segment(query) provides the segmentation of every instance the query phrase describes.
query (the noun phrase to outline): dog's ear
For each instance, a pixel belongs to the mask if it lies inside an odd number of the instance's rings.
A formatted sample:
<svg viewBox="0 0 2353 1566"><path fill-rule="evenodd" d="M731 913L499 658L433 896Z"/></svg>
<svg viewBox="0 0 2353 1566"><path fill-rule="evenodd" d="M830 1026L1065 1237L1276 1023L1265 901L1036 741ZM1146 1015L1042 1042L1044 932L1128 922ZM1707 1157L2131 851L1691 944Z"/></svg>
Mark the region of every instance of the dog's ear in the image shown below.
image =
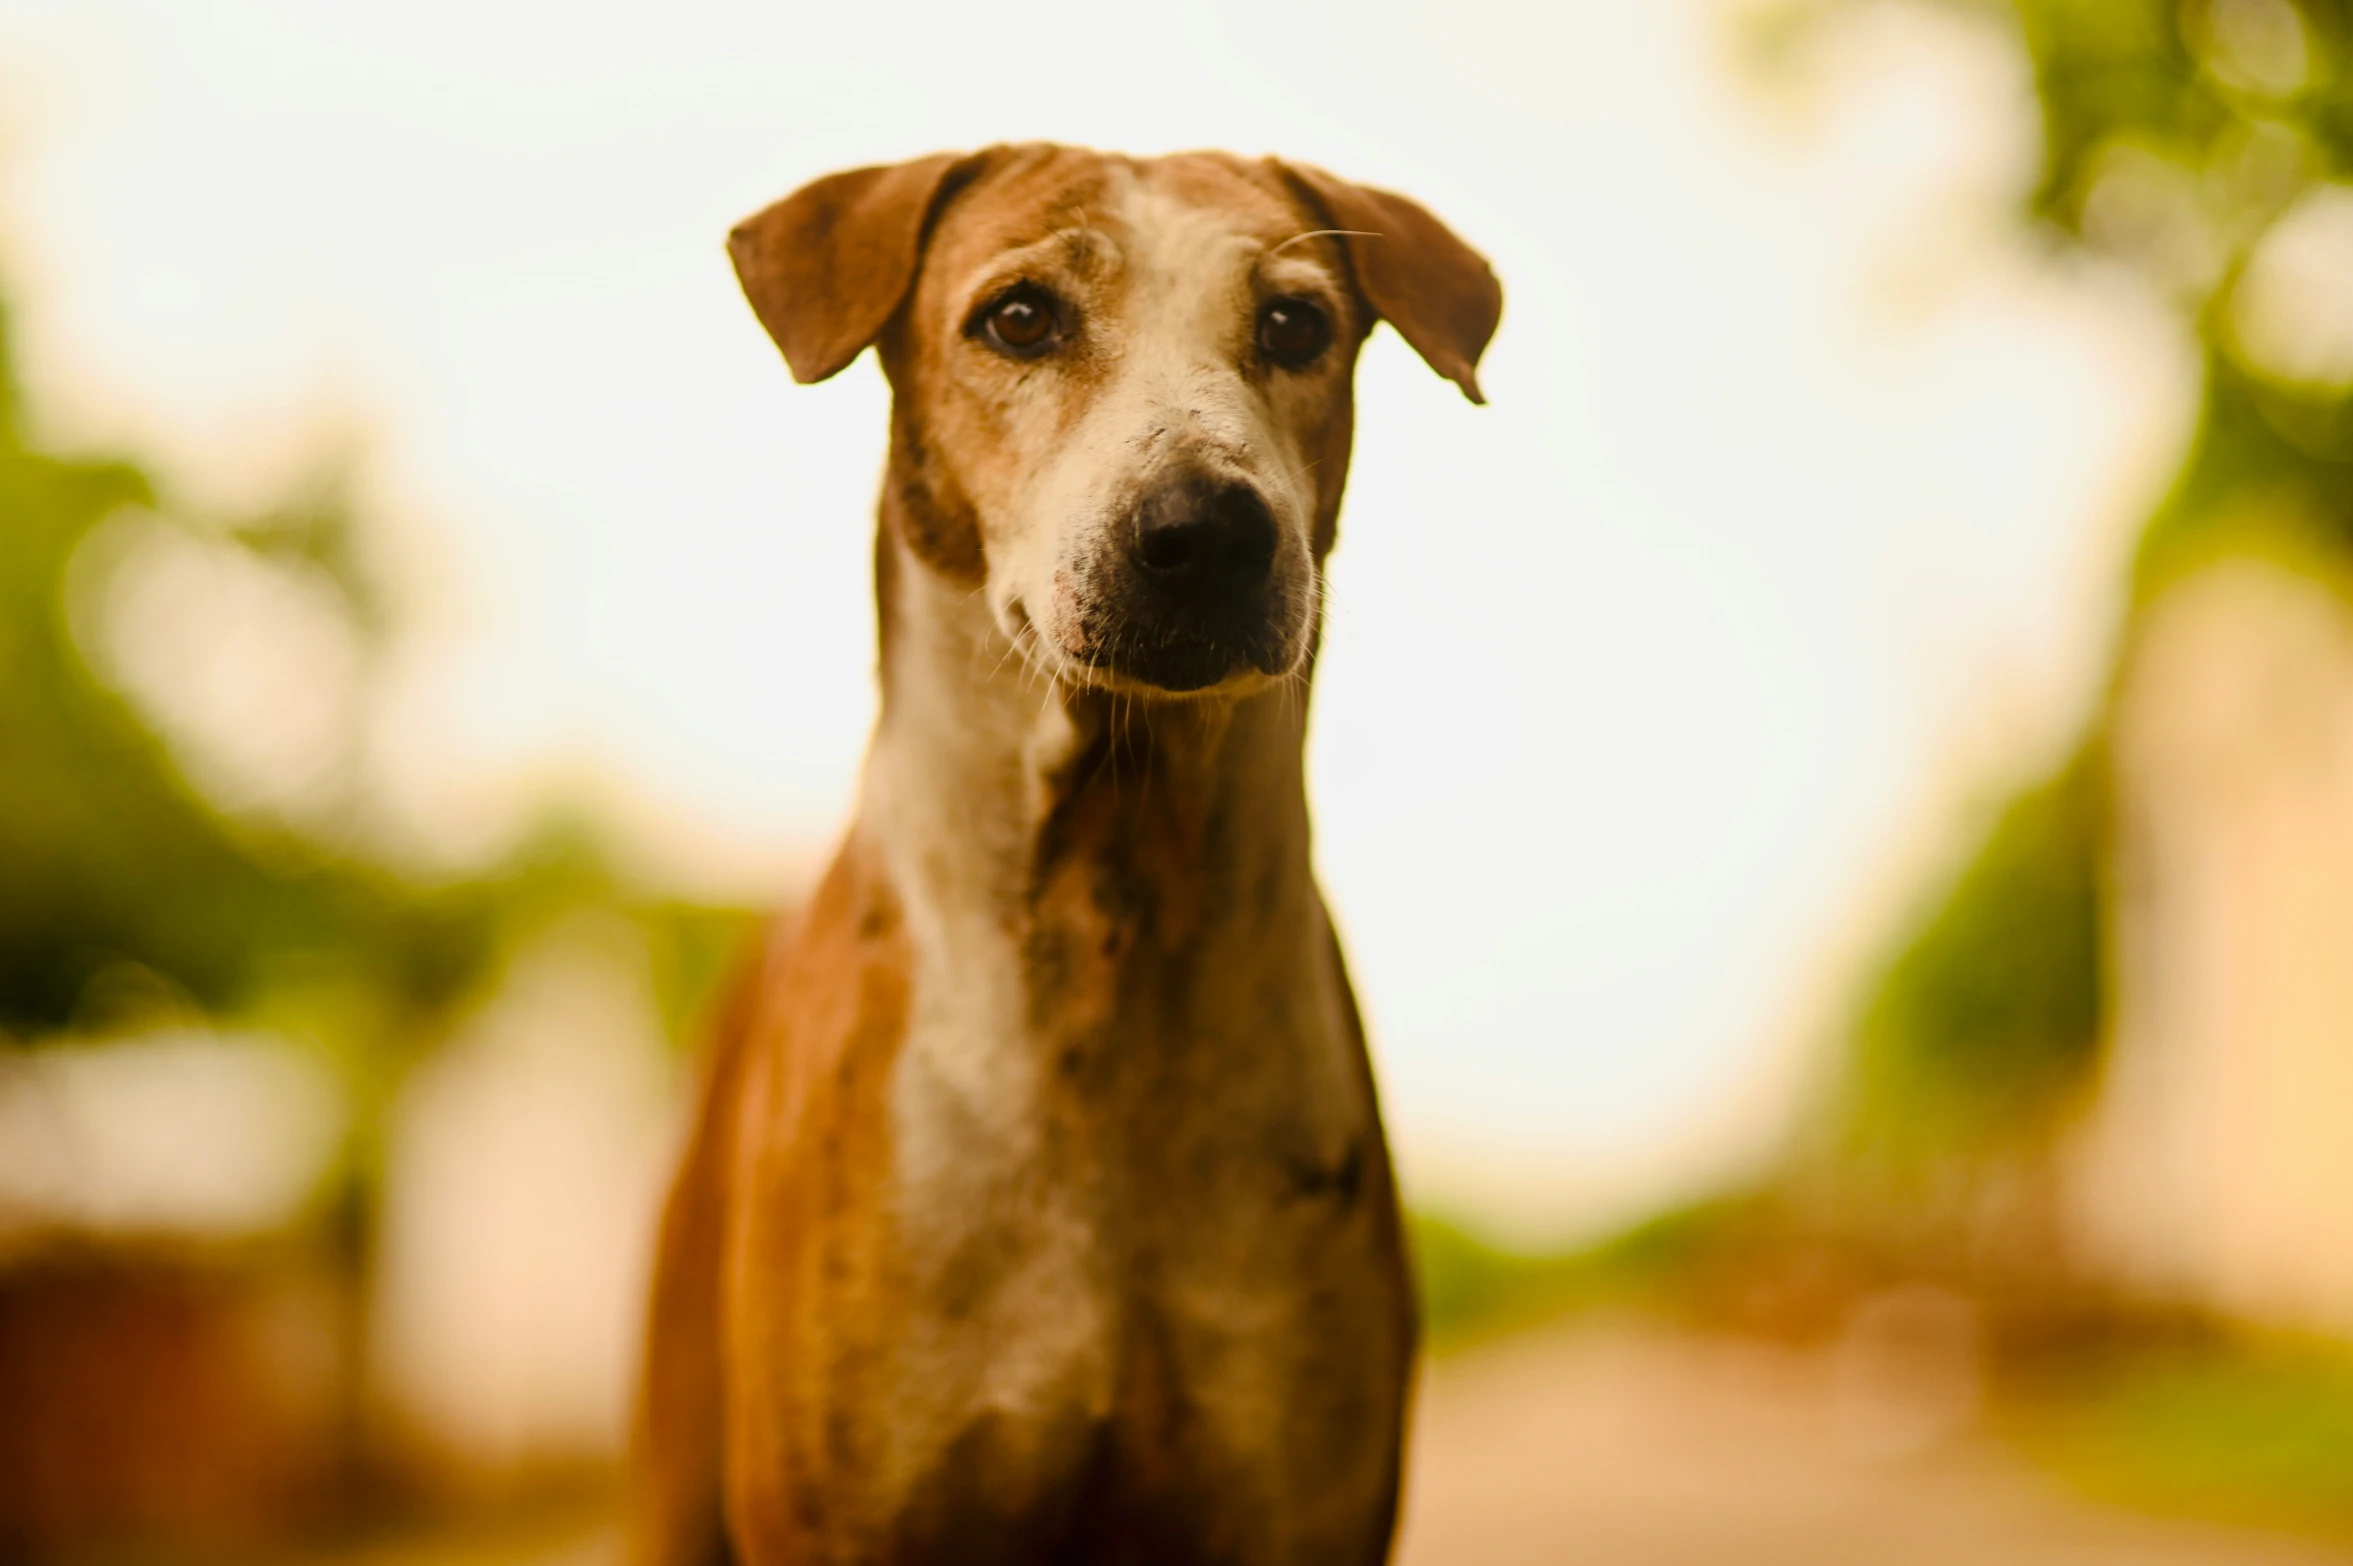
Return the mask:
<svg viewBox="0 0 2353 1566"><path fill-rule="evenodd" d="M880 333L913 283L931 211L953 173L971 161L957 154L941 154L895 165L860 168L822 177L738 224L729 235L728 251L754 313L782 351L796 381L805 384L826 380L852 362Z"/></svg>
<svg viewBox="0 0 2353 1566"><path fill-rule="evenodd" d="M1487 262L1420 205L1400 195L1347 182L1313 166L1277 162L1277 168L1342 234L1359 289L1378 317L1387 319L1432 369L1456 383L1473 404L1485 402L1475 377L1476 363L1500 322L1502 289Z"/></svg>

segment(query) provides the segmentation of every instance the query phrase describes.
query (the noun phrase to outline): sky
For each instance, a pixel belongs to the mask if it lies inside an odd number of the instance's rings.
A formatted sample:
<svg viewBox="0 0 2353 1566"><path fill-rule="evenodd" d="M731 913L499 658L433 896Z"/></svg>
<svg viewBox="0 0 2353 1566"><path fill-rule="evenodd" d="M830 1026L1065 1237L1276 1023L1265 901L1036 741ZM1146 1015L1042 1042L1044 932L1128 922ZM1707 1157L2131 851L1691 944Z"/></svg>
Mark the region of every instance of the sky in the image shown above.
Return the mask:
<svg viewBox="0 0 2353 1566"><path fill-rule="evenodd" d="M2130 528L2160 491L2192 409L2189 352L2156 304L2090 264L2057 260L2011 221L2036 155L2029 83L1991 24L1921 7L1880 7L1777 77L1743 52L1742 12L1697 1L1104 7L595 5L0 0L0 275L18 311L26 375L61 441L135 446L209 505L266 498L328 450L353 451L416 617L368 731L393 823L416 853L456 860L491 852L551 786L592 797L662 874L743 896L790 886L844 822L872 704L869 538L887 395L870 358L826 386L796 388L741 302L720 245L734 220L838 167L1033 136L1146 152L1210 145L1296 157L1420 198L1494 261L1508 301L1474 409L1385 331L1369 344L1310 747L1318 862L1351 952L1407 1177L1424 1191L1558 1225L1656 1198L1760 1147L1800 1092L1860 963L1995 787L2056 757L2100 678ZM256 699L231 621L306 611L222 588L217 659L151 659L231 752ZM272 672L288 714L351 661L323 654Z"/></svg>

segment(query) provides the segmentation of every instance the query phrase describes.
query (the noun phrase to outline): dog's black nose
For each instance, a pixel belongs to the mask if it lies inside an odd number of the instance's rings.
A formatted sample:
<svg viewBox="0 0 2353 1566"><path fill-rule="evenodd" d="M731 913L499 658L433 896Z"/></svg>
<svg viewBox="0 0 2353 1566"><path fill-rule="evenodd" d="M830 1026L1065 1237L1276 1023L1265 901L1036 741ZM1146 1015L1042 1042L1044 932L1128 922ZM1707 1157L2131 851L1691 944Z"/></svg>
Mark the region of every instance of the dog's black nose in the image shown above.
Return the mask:
<svg viewBox="0 0 2353 1566"><path fill-rule="evenodd" d="M1189 597L1210 597L1248 591L1264 583L1277 550L1277 526L1269 504L1256 488L1243 482L1192 470L1163 480L1148 492L1136 508L1130 554L1141 573L1159 587Z"/></svg>

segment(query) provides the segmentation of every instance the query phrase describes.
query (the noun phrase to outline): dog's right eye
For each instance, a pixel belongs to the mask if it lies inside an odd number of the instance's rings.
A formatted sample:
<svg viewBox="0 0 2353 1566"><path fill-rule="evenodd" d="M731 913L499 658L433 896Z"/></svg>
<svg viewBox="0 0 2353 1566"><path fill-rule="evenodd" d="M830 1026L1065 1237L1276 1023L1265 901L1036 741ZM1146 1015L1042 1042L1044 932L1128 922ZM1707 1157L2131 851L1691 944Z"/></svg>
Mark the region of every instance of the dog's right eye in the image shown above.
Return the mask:
<svg viewBox="0 0 2353 1566"><path fill-rule="evenodd" d="M1305 299L1286 297L1270 301L1261 312L1258 330L1259 347L1273 363L1289 369L1303 369L1322 354L1332 335L1328 317L1317 305Z"/></svg>
<svg viewBox="0 0 2353 1566"><path fill-rule="evenodd" d="M1061 335L1060 318L1055 299L1042 289L1025 283L1002 295L983 308L975 324L977 333L998 349L1018 358L1036 358L1056 347Z"/></svg>

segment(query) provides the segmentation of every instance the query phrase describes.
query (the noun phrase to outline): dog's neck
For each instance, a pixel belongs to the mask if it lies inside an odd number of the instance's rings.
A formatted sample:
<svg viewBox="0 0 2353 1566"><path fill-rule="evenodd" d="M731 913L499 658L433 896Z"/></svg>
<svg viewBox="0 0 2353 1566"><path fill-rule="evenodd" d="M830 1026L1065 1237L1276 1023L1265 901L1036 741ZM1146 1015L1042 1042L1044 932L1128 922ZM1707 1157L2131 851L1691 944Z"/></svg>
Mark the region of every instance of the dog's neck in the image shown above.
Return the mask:
<svg viewBox="0 0 2353 1566"><path fill-rule="evenodd" d="M1108 954L1171 956L1240 935L1291 950L1295 934L1320 939L1321 910L1312 890L1303 770L1306 675L1234 701L1157 700L1062 686L1031 670L995 623L981 593L943 577L914 558L886 523L879 543L882 705L863 780L860 830L881 852L918 935L1008 940L1031 956L1041 935L1083 926Z"/></svg>

